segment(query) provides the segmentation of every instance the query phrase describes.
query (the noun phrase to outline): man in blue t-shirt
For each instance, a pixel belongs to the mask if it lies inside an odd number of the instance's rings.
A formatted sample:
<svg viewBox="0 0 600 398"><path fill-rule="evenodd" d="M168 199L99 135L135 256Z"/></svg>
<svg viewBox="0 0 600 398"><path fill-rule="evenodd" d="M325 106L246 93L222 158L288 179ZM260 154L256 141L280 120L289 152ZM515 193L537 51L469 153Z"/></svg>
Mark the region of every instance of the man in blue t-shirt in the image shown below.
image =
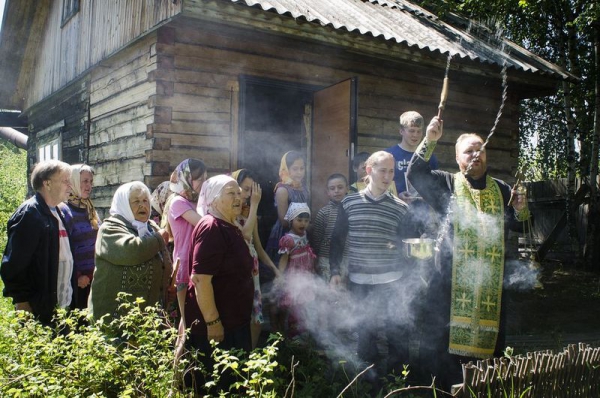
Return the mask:
<svg viewBox="0 0 600 398"><path fill-rule="evenodd" d="M423 117L417 112L413 111L409 111L402 114L399 119L400 123L400 130L401 142L385 150L393 155L395 162L395 169L394 180L399 198L407 203L411 203L418 194L409 184L408 188L405 175L411 159L415 151L423 138L423 128L424 124ZM432 170L438 169L438 162L436 157L432 156L430 163Z"/></svg>

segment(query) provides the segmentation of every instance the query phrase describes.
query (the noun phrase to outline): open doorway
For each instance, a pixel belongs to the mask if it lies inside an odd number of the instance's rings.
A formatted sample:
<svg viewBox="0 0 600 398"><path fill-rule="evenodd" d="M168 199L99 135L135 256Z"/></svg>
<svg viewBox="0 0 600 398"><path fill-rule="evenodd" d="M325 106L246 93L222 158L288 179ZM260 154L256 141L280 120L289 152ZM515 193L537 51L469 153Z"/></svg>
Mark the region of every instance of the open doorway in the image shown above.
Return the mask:
<svg viewBox="0 0 600 398"><path fill-rule="evenodd" d="M278 172L280 161L284 153L291 150L300 151L306 158L308 137L304 117L306 106L312 106L313 93L318 87L255 77L244 76L240 77L240 102L238 167L252 170L257 176L262 189L262 197L259 209L259 232L262 242L266 242L270 229L278 218L274 207L274 189L279 179Z"/></svg>
<svg viewBox="0 0 600 398"><path fill-rule="evenodd" d="M247 76L242 76L240 80L240 95L238 155L238 167L249 169L256 173L263 193L259 209L259 232L262 242L266 242L269 232L278 217L274 208L274 189L279 179L278 172L281 159L284 153L293 150L301 152L307 161L306 178L311 194L311 208L314 213L327 202L325 187L327 176L333 173L342 173L351 179L351 161L356 146L357 84L356 78L351 78L326 88L315 86Z"/></svg>

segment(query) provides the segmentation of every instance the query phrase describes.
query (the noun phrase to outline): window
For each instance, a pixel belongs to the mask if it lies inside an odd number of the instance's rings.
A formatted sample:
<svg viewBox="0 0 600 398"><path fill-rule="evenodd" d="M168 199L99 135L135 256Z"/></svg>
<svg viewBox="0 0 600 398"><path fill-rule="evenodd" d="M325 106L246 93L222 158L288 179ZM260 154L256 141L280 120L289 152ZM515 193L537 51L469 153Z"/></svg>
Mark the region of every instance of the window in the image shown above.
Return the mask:
<svg viewBox="0 0 600 398"><path fill-rule="evenodd" d="M59 142L59 138L49 142L45 144L39 146L38 151L38 162L41 162L47 160L53 159L60 160L59 147L60 149Z"/></svg>
<svg viewBox="0 0 600 398"><path fill-rule="evenodd" d="M80 0L63 0L62 18L61 27L65 25L72 17L78 13L80 4Z"/></svg>

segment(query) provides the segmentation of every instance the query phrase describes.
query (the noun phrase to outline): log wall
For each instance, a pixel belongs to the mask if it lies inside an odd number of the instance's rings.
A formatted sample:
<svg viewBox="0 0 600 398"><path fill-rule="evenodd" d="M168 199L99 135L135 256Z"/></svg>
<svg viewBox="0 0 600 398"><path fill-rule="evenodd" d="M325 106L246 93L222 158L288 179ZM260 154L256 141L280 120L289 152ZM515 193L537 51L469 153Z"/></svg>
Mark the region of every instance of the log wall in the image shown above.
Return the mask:
<svg viewBox="0 0 600 398"><path fill-rule="evenodd" d="M319 87L326 87L351 77L358 77L358 151L376 151L398 143L398 115L407 110L418 110L427 121L436 114L446 61L441 55L390 45L390 57L377 52L366 55L371 46L382 46L376 40L352 33L344 33L357 41L356 48L302 36L290 37L287 27L296 24L306 30L306 23L271 15L261 16L263 25L240 27L225 20L213 21L209 10L199 8L186 13L194 17L179 17L140 38L87 71L79 80L56 93L51 99L32 108L30 113L33 132L66 119L58 134L63 134L64 160L71 162L87 161L96 168L94 199L100 209L107 208L116 187L125 182L142 179L151 189L166 179L180 161L189 157L202 158L208 165L210 174L225 172L237 167L239 79L243 75ZM502 92L500 71L497 67L458 60L451 63L449 95L445 113L445 137L436 150L442 169L456 171L453 142L460 133L468 131L487 135L496 117ZM37 76L31 89L37 94L28 96L29 102L45 95L109 53L108 48L116 48L128 41L124 38L155 25L146 20L123 33L124 22L115 32L120 38L110 37L102 48L79 50L75 56L65 52L69 67L42 63L40 67L48 81L41 86ZM490 142L488 157L492 174L510 181L516 164L518 127L517 111L519 94L509 75L508 99L496 133ZM42 117L38 110L59 105L65 117ZM338 31L310 25L319 33L347 41ZM79 16L90 15L99 23L103 11L82 9ZM56 38L55 52L60 53L73 41ZM56 8L53 4L51 24L56 24ZM84 52L91 62L87 63L79 58ZM155 22L166 15L157 10ZM88 35L87 28L81 27L81 37ZM147 4L142 0L135 0L132 5ZM56 62L53 56L43 62ZM187 3L203 7L204 3ZM131 15L128 7L124 15Z"/></svg>
<svg viewBox="0 0 600 398"><path fill-rule="evenodd" d="M89 163L94 166L96 171L93 196L96 206L104 209L109 207L114 192L119 185L135 180L144 181L155 172L155 168L160 168L160 164L153 164L148 157L154 148L162 144L146 137L147 126L153 122L156 109L151 106L150 100L156 93L156 84L149 77L157 67L157 58L155 52L156 34L152 33L103 63L92 71L90 81L90 116Z"/></svg>
<svg viewBox="0 0 600 398"><path fill-rule="evenodd" d="M440 59L440 67L426 66L418 68L405 62L375 59L333 47L275 34L267 34L188 18L175 25L159 28L157 48L158 58L164 60L154 74L154 78L165 91L153 100L154 105L165 110L166 123L157 122L149 127L150 137L166 140L169 150L153 150L153 161L170 161L171 169L182 159L192 154L205 159L214 172L226 171L236 166L230 149L236 142L231 121L235 116L230 112L235 95L230 89L241 75L245 75L325 87L354 76L359 77L358 120L358 151L376 151L398 143L399 114L408 110L418 110L427 121L436 114L444 71L445 60ZM485 137L492 126L501 102L501 81L500 70L490 72L487 78L462 74L457 64L455 76L451 77L449 97L445 113L446 137L436 152L443 168L453 172L456 168L453 142L461 132L477 132ZM516 165L518 125L516 97L509 95L499 126L489 145L490 170L496 176L510 180Z"/></svg>
<svg viewBox="0 0 600 398"><path fill-rule="evenodd" d="M61 141L62 160L71 164L86 162L86 142L88 135L89 76L84 76L52 97L30 109L27 115L30 135L34 138L28 141L28 156L29 162L28 167L30 171L38 159L38 148L57 138Z"/></svg>
<svg viewBox="0 0 600 398"><path fill-rule="evenodd" d="M33 77L29 76L28 92L25 96L26 100L25 108L28 108L85 74L88 69L126 46L145 33L154 29L181 11L181 1L131 0L81 0L79 12L63 25L62 16L63 1L50 1L45 30L40 40L39 47L35 62L36 68L32 71Z"/></svg>

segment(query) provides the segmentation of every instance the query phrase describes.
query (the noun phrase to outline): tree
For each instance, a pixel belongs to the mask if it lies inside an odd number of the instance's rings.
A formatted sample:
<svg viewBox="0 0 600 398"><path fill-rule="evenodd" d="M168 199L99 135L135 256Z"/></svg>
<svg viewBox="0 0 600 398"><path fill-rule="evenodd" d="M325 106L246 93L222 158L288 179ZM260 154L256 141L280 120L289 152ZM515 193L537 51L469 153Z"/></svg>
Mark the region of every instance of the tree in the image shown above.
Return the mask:
<svg viewBox="0 0 600 398"><path fill-rule="evenodd" d="M456 13L481 22L493 31L502 32L505 37L538 55L562 67L580 79L578 83L565 81L556 95L547 97L524 100L521 105L520 136L520 164L535 165L529 168L528 179L535 180L563 177L568 178L567 209L574 198L575 176L579 177L589 184L591 192L589 207L588 232L586 236L586 244L581 251L587 265L600 270L599 253L591 251L600 237L600 220L597 190L599 126L598 118L600 95L598 89L600 63L598 53L600 8L596 2L588 0L425 0L418 3L445 19ZM575 217L568 217L569 222Z"/></svg>

